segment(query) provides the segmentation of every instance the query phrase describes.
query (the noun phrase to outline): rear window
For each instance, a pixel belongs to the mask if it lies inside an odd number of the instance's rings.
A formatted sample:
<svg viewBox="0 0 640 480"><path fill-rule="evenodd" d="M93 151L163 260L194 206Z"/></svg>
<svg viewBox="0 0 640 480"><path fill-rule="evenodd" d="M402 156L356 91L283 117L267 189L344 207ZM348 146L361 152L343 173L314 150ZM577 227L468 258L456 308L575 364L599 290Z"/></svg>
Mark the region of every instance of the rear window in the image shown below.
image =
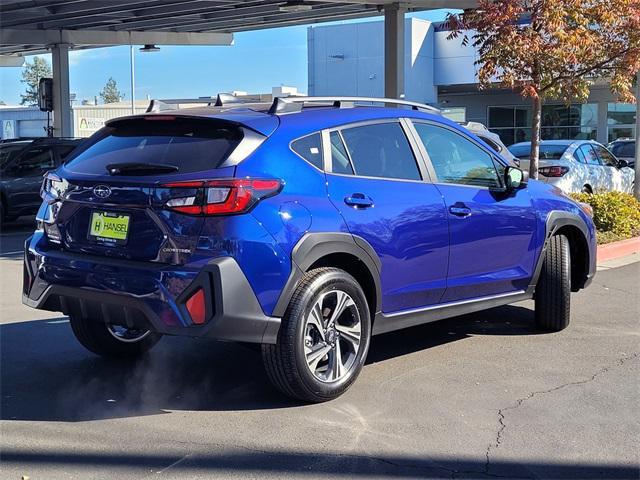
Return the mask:
<svg viewBox="0 0 640 480"><path fill-rule="evenodd" d="M177 173L186 173L214 169L220 166L240 142L243 136L240 128L211 121L174 118L170 120L138 120L118 122L101 130L68 158L67 167L80 173L99 174L106 174L108 165L127 163L136 163L177 167Z"/></svg>
<svg viewBox="0 0 640 480"><path fill-rule="evenodd" d="M567 149L567 145L539 145L539 160L559 160ZM521 146L515 146L509 147L509 151L517 158L526 160L530 158L531 145L523 145Z"/></svg>

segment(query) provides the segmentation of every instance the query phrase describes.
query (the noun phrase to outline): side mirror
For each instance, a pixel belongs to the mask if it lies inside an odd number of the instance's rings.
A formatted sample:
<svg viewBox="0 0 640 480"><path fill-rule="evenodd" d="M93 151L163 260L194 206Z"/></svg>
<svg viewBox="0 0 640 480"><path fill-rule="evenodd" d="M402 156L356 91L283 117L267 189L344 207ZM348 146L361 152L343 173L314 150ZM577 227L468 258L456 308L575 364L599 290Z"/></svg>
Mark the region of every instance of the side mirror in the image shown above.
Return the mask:
<svg viewBox="0 0 640 480"><path fill-rule="evenodd" d="M627 161L622 159L618 159L618 167L619 169L624 168L629 166L628 162Z"/></svg>
<svg viewBox="0 0 640 480"><path fill-rule="evenodd" d="M526 185L528 179L528 175L524 172L518 168L514 167L508 167L505 169L504 180L506 191L510 191L522 188Z"/></svg>

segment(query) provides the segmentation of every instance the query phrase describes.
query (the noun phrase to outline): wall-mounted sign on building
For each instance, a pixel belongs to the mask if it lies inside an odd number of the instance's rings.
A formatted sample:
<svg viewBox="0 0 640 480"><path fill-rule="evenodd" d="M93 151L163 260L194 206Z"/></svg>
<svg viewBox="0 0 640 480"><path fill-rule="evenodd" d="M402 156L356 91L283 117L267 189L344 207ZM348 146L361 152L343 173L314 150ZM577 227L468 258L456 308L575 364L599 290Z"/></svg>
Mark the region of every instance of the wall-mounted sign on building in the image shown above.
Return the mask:
<svg viewBox="0 0 640 480"><path fill-rule="evenodd" d="M93 132L98 130L104 126L105 118L84 117L80 117L78 127L79 130L84 131L89 131Z"/></svg>
<svg viewBox="0 0 640 480"><path fill-rule="evenodd" d="M16 121L12 119L6 119L2 121L2 139L9 139L16 138Z"/></svg>

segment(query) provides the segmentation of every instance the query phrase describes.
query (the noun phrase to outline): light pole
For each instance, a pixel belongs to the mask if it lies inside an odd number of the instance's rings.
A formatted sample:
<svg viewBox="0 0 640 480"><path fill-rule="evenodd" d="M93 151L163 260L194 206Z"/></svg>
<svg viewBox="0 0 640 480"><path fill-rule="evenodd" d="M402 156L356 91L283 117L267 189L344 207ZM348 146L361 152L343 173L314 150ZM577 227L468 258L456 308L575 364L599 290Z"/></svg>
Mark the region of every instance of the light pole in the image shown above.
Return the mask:
<svg viewBox="0 0 640 480"><path fill-rule="evenodd" d="M135 69L134 50L134 46L130 44L130 71L131 93L131 114L134 115L135 113Z"/></svg>

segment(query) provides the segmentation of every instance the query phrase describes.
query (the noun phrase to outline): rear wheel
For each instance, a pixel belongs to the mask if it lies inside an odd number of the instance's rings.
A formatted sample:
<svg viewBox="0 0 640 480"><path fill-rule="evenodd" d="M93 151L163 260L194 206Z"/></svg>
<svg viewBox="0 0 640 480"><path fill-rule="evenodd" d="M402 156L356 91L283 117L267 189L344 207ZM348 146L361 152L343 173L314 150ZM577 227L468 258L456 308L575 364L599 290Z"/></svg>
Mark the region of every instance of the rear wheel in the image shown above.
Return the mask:
<svg viewBox="0 0 640 480"><path fill-rule="evenodd" d="M310 402L321 402L333 399L345 392L355 380L362 369L369 347L371 319L366 297L357 281L344 271L334 268L319 268L305 274L294 294L282 320L276 345L262 345L262 353L266 371L273 384L284 394L297 399Z"/></svg>
<svg viewBox="0 0 640 480"><path fill-rule="evenodd" d="M106 357L133 357L141 355L151 349L160 339L161 335L147 330L133 329L117 325L112 325L97 321L84 319L71 315L70 321L73 332L80 343L91 352Z"/></svg>
<svg viewBox="0 0 640 480"><path fill-rule="evenodd" d="M570 321L571 268L569 240L563 235L557 235L550 238L546 249L542 268L535 292L535 323L538 328L548 331L560 331L567 327Z"/></svg>
<svg viewBox="0 0 640 480"><path fill-rule="evenodd" d="M588 185L584 185L582 189L582 193L591 194L593 193L592 188Z"/></svg>

